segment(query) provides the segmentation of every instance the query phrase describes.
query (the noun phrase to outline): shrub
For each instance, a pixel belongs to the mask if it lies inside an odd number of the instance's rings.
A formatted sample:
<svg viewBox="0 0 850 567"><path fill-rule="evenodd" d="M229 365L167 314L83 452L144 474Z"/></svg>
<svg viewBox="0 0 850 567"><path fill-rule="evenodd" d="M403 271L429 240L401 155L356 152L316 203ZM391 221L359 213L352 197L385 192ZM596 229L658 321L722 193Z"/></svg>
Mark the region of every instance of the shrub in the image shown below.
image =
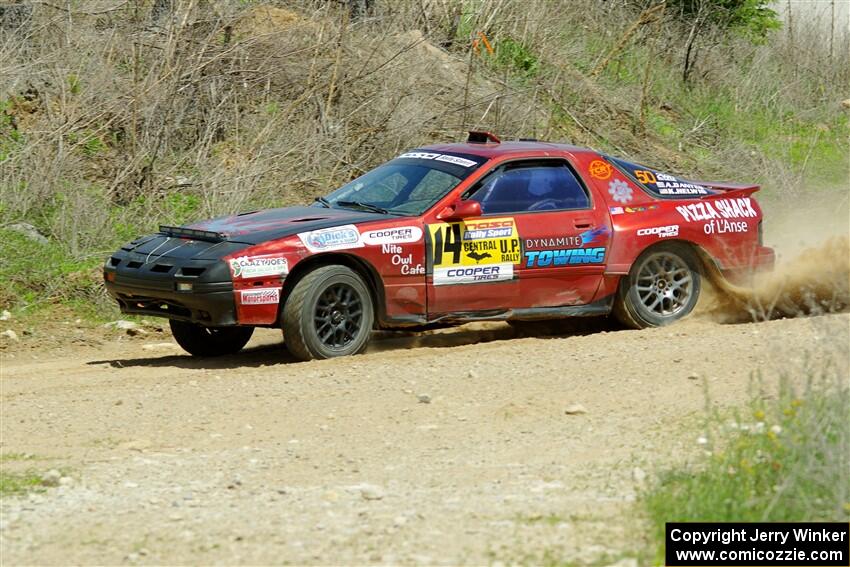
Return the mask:
<svg viewBox="0 0 850 567"><path fill-rule="evenodd" d="M789 380L782 380L777 396L769 396L757 378L746 413L735 413L730 420L715 412L708 418L705 435L698 440L705 448L703 455L695 464L667 472L645 496L644 502L658 547L658 559L664 559L665 522L716 522L847 521L850 516L850 422L850 388L846 382L846 374L839 369L831 368L817 375L812 374L800 392Z"/></svg>

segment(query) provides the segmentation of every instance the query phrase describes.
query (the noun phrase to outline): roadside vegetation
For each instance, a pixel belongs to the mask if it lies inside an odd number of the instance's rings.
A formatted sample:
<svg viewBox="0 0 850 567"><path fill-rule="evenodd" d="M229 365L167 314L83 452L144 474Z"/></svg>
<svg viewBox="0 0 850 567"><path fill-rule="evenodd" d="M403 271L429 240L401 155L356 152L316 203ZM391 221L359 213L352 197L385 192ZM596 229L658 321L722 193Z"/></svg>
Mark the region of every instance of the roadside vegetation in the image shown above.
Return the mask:
<svg viewBox="0 0 850 567"><path fill-rule="evenodd" d="M23 496L36 492L43 492L49 487L53 487L72 482L69 469L65 468L57 469L44 467L44 462L52 459L30 453L0 451L0 499L12 496ZM41 465L41 470L32 465Z"/></svg>
<svg viewBox="0 0 850 567"><path fill-rule="evenodd" d="M762 182L764 200L798 198L806 191L847 190L849 112L840 105L850 92L850 69L844 63L850 39L838 26L827 42L821 30L798 19L790 29L762 0L695 2L689 0L605 2L593 0L452 0L437 2L386 0L344 3L318 0L219 2L152 0L108 5L96 2L50 3L21 2L3 8L0 67L0 306L20 316L61 303L92 313L110 314L114 308L104 299L98 268L107 254L117 246L164 223L173 224L253 208L307 202L407 148L431 142L462 139L467 128L490 129L506 138L535 137L587 145L693 177Z"/></svg>
<svg viewBox="0 0 850 567"><path fill-rule="evenodd" d="M692 462L664 473L642 500L649 521L654 549L653 564L664 561L665 522L798 522L825 521L846 522L850 517L850 422L850 388L847 383L847 368L826 367L825 371L811 372L804 386L795 387L790 379L781 381L777 392L769 392L758 378L753 380L750 404L738 412L720 411L709 409L703 435L698 438L700 452Z"/></svg>
<svg viewBox="0 0 850 567"><path fill-rule="evenodd" d="M25 494L42 490L43 486L41 476L32 472L10 472L0 471L0 497Z"/></svg>

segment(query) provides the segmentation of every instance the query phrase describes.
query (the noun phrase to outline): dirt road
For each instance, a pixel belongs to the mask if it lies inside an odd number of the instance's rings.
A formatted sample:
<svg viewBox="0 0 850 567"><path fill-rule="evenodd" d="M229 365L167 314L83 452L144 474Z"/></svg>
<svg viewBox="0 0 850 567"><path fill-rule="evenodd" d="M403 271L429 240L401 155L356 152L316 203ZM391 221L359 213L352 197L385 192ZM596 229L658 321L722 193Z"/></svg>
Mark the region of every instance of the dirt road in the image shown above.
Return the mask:
<svg viewBox="0 0 850 567"><path fill-rule="evenodd" d="M705 377L716 405L743 403L752 371L760 370L769 384L783 372L800 377L807 360L817 367L829 361L847 369L850 316L842 314L728 326L697 319L666 329L518 338L508 326L480 325L420 338L382 339L365 356L298 364L282 353L277 332L258 333L246 353L207 362L187 357L174 345L135 341L61 351L61 356L35 351L4 355L2 377L2 453L32 455L31 459L4 461L5 470L58 469L74 480L36 495L3 498L0 538L3 564L350 563L479 563L553 560L603 564L629 557L641 545L631 508L645 476L696 453ZM578 403L587 413L566 414Z"/></svg>

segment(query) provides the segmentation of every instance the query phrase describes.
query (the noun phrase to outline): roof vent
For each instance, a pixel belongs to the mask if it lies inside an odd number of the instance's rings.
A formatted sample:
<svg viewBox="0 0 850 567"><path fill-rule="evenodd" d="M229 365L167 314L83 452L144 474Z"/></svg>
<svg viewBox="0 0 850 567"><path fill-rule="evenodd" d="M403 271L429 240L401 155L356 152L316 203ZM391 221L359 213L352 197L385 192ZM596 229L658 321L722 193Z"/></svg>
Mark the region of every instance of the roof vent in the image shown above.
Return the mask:
<svg viewBox="0 0 850 567"><path fill-rule="evenodd" d="M490 132L484 131L469 131L468 136L467 143L490 143L499 144L501 141L499 137L494 134Z"/></svg>

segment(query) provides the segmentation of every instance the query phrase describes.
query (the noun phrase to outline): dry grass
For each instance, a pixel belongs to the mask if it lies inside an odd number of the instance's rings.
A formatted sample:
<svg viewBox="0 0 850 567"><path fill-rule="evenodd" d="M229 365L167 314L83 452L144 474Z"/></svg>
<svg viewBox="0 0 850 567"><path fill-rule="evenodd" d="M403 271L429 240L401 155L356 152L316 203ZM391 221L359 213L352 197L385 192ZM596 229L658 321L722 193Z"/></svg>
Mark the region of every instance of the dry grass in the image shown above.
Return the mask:
<svg viewBox="0 0 850 567"><path fill-rule="evenodd" d="M706 33L690 86L680 84L683 29L668 15L640 26L623 42L624 32L640 17L639 2L520 0L387 0L374 3L373 11L355 19L337 2L111 2L94 0L77 3L34 3L26 15L0 31L0 226L25 220L51 239L44 256L62 255L88 271L113 247L162 223L175 223L257 207L305 202L407 148L429 142L459 139L469 127L492 129L507 137L529 136L573 142L623 154L688 174L760 181L776 192L800 192L816 178L830 184L847 172L840 153L846 150L847 117L837 104L850 90L850 71L836 59L824 59L814 32L796 28L793 42L781 32L764 46L713 29ZM29 303L26 277L3 293L3 304ZM476 53L468 47L478 32L484 32L496 51ZM72 293L53 286L52 298ZM837 52L846 52L848 37L843 36ZM591 71L605 61L604 70L591 79Z"/></svg>

